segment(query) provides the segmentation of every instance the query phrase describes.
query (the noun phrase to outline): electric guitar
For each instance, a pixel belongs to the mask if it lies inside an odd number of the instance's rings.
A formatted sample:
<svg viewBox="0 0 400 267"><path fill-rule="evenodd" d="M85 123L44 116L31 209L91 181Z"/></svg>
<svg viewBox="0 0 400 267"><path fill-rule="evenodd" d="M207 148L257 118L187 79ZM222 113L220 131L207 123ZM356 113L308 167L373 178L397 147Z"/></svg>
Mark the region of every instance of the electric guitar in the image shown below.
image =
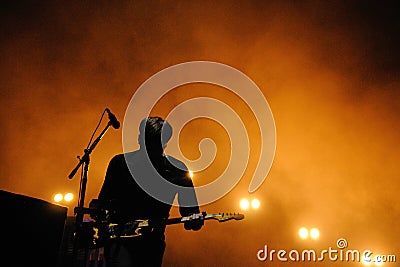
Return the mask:
<svg viewBox="0 0 400 267"><path fill-rule="evenodd" d="M129 238L141 236L147 232L151 232L154 226L163 225L168 225L175 224L184 223L191 220L197 220L192 218L192 216L188 216L184 217L172 218L156 222L148 220L137 220L125 223L126 224L115 224L111 223L107 225L108 235L109 239L122 238ZM225 222L231 220L240 220L244 219L244 215L236 213L225 213L211 214L207 214L204 212L196 215L202 216L202 220L216 220L219 222Z"/></svg>

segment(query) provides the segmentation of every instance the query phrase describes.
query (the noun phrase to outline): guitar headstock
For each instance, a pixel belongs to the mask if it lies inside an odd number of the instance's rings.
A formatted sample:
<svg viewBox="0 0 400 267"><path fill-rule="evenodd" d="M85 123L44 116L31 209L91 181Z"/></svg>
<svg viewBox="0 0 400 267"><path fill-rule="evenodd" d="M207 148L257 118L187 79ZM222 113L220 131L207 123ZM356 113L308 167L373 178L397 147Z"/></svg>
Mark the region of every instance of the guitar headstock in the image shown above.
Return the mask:
<svg viewBox="0 0 400 267"><path fill-rule="evenodd" d="M244 215L243 214L235 213L219 213L217 214L210 214L206 215L206 218L218 220L220 222L224 222L230 220L240 220L244 219Z"/></svg>

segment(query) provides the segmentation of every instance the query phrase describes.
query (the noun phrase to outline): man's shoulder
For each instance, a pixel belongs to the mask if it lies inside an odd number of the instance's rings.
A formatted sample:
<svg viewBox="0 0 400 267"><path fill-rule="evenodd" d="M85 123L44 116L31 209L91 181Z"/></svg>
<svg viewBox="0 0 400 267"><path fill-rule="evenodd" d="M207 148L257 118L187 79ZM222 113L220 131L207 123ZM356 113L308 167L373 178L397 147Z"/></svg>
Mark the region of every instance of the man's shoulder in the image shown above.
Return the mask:
<svg viewBox="0 0 400 267"><path fill-rule="evenodd" d="M137 157L137 151L132 151L134 152L123 153L115 155L111 158L110 163L124 163L128 160L132 160L133 158Z"/></svg>
<svg viewBox="0 0 400 267"><path fill-rule="evenodd" d="M139 151L134 151L130 152L117 154L113 156L112 160L114 159L119 160L123 159L137 156L138 152Z"/></svg>
<svg viewBox="0 0 400 267"><path fill-rule="evenodd" d="M172 165L174 167L184 172L187 172L188 170L187 166L181 161L169 155L165 155L165 157L168 163Z"/></svg>
<svg viewBox="0 0 400 267"><path fill-rule="evenodd" d="M124 154L116 154L118 155L114 155L111 159L111 162L118 162L122 160L124 160Z"/></svg>

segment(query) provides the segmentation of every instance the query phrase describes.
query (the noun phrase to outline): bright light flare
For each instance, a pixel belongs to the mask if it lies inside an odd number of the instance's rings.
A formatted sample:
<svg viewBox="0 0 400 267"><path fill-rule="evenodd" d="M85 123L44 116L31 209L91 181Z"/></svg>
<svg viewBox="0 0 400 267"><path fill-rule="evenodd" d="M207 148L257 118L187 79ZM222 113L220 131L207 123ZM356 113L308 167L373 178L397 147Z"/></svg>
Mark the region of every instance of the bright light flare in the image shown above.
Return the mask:
<svg viewBox="0 0 400 267"><path fill-rule="evenodd" d="M361 263L365 266L383 266L384 264L383 260L378 256L374 258L375 257L368 258L367 259L364 255L361 260Z"/></svg>
<svg viewBox="0 0 400 267"><path fill-rule="evenodd" d="M310 231L310 237L313 239L318 239L320 235L319 229L317 228L312 228Z"/></svg>
<svg viewBox="0 0 400 267"><path fill-rule="evenodd" d="M383 256L378 255L370 256L370 258L369 258L364 255L363 256L361 261L364 266L383 266L385 261L384 260L382 257Z"/></svg>
<svg viewBox="0 0 400 267"><path fill-rule="evenodd" d="M67 202L69 202L73 200L74 196L72 193L67 193L66 195L65 193L64 200Z"/></svg>
<svg viewBox="0 0 400 267"><path fill-rule="evenodd" d="M194 175L193 171L189 171L189 176L192 180L194 176Z"/></svg>
<svg viewBox="0 0 400 267"><path fill-rule="evenodd" d="M306 229L308 228L303 227L299 229L298 233L300 238L303 239L307 239L309 234L308 230Z"/></svg>
<svg viewBox="0 0 400 267"><path fill-rule="evenodd" d="M250 206L250 204L249 200L248 200L244 198L244 200L243 198L240 202L240 206L242 210L248 210Z"/></svg>
<svg viewBox="0 0 400 267"><path fill-rule="evenodd" d="M55 194L53 199L54 199L55 202L61 202L63 199L63 195L60 193L56 193L58 194Z"/></svg>
<svg viewBox="0 0 400 267"><path fill-rule="evenodd" d="M368 259L367 261L367 258L365 256L364 254L361 260L361 263L365 266L371 266L372 264L372 259Z"/></svg>
<svg viewBox="0 0 400 267"><path fill-rule="evenodd" d="M251 202L251 207L254 209L258 209L260 206L260 201L257 199L253 199Z"/></svg>

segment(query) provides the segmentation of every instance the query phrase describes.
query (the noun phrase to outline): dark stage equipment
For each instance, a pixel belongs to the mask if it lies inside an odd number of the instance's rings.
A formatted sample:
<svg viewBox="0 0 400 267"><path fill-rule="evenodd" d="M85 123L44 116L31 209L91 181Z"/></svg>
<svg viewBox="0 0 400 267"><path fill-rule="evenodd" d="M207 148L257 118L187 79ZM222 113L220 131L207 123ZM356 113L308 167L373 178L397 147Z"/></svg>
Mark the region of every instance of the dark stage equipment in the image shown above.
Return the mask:
<svg viewBox="0 0 400 267"><path fill-rule="evenodd" d="M38 199L31 197L0 190L0 208L1 216L0 223L2 247L0 250L0 262L11 267L29 266L54 267L58 265L61 242L62 242L64 228L67 216L67 208Z"/></svg>

